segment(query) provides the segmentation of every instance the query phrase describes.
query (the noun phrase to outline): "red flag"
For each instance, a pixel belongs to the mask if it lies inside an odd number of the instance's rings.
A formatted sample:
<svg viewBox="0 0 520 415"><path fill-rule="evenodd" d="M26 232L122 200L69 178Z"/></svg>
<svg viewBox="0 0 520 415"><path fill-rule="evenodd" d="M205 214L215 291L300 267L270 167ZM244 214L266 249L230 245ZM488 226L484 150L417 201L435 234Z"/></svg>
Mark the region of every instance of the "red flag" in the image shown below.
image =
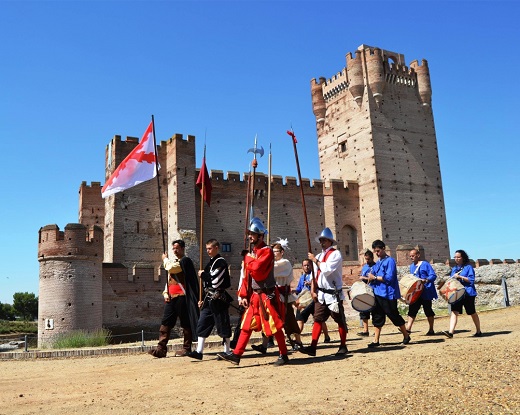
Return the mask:
<svg viewBox="0 0 520 415"><path fill-rule="evenodd" d="M204 200L210 207L212 186L210 178L207 170L205 160L204 156L202 160L202 165L200 169L198 177L195 185L199 188ZM203 190L201 189L204 184L204 193L202 194Z"/></svg>
<svg viewBox="0 0 520 415"><path fill-rule="evenodd" d="M132 151L121 163L107 181L102 189L102 197L104 198L115 193L123 191L136 185L154 178L157 174L157 169L153 131L153 122L151 122L143 135L139 144Z"/></svg>
<svg viewBox="0 0 520 415"><path fill-rule="evenodd" d="M294 132L292 131L287 130L287 134L291 136L295 144L297 143L297 140Z"/></svg>

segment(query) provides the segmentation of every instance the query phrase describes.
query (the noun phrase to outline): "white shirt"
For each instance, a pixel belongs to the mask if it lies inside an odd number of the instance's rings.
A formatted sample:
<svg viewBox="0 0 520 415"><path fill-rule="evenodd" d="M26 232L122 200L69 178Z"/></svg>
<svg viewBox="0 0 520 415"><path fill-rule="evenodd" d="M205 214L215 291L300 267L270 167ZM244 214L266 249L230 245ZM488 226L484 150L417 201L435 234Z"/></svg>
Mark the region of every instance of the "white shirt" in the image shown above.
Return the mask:
<svg viewBox="0 0 520 415"><path fill-rule="evenodd" d="M342 280L342 256L339 250L335 250L329 254L326 261L322 261L328 251L329 251L333 248L331 247L321 253L316 257L319 262L320 260L319 266L320 274L318 277L318 287L329 290L329 289L333 290L336 289L340 291L340 299L344 300L344 294L342 290L343 281ZM337 302L336 295L325 293L320 290L318 292L318 299L321 304L331 304ZM314 271L316 276L318 269L314 263Z"/></svg>

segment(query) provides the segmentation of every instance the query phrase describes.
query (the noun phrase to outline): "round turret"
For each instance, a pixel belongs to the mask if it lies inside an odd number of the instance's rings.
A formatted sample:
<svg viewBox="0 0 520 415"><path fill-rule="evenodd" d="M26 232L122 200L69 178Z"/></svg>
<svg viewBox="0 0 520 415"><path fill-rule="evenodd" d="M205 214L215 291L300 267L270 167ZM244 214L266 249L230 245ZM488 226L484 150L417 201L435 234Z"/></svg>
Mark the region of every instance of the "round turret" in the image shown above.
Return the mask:
<svg viewBox="0 0 520 415"><path fill-rule="evenodd" d="M39 230L38 259L40 264L39 281L38 338L38 347L51 346L56 337L65 333L76 330L95 331L102 329L102 272L103 250L103 232L101 228L95 226L89 230L82 224L67 224L64 233L60 231L57 225L47 225Z"/></svg>
<svg viewBox="0 0 520 415"><path fill-rule="evenodd" d="M325 121L326 109L326 105L322 90L322 86L325 82L325 78L320 78L320 82L317 84L315 77L311 81L311 91L313 111L316 118L316 122L321 125Z"/></svg>
<svg viewBox="0 0 520 415"><path fill-rule="evenodd" d="M423 106L431 106L431 98L432 94L430 78L429 70L427 61L423 59L422 61L422 65L419 66L417 61L413 61L409 66L417 73L417 85L420 98L421 102Z"/></svg>
<svg viewBox="0 0 520 415"><path fill-rule="evenodd" d="M371 90L374 98L377 103L381 102L383 97L383 93L385 85L384 68L382 52L380 48L374 48L372 52L368 47L365 51L365 56L368 75L368 83Z"/></svg>
<svg viewBox="0 0 520 415"><path fill-rule="evenodd" d="M347 70L347 75L349 83L349 87L348 88L354 99L359 106L361 104L364 91L363 71L361 57L360 55L361 53L358 49L355 53L357 57L353 58L351 53L346 54Z"/></svg>

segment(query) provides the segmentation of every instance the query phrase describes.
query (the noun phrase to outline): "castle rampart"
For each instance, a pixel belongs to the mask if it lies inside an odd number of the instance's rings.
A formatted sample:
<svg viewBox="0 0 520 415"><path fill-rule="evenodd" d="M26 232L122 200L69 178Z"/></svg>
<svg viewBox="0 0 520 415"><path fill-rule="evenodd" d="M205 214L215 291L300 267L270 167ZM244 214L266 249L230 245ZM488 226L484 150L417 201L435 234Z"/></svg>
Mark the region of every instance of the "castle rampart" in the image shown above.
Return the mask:
<svg viewBox="0 0 520 415"><path fill-rule="evenodd" d="M90 232L83 224L68 224L61 233L56 225L48 225L42 228L39 233L38 258L40 265L38 325L38 347L44 347L51 344L59 336L70 331L77 330L95 331L102 328L102 278L103 230L95 225Z"/></svg>

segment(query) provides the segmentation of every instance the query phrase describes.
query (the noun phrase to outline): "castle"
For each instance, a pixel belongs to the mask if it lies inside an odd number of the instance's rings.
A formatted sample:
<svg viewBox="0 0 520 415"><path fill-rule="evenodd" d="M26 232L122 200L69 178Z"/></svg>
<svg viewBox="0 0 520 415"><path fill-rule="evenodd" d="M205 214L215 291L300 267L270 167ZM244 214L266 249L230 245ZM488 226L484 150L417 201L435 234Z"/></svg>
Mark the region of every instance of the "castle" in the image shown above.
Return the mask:
<svg viewBox="0 0 520 415"><path fill-rule="evenodd" d="M428 261L443 261L450 256L437 145L431 103L431 87L427 62L412 62L406 67L404 55L361 44L355 54L346 55L346 67L330 79L311 80L312 107L316 118L320 179L302 179L299 185L294 177L271 176L271 198L270 235L288 238L292 259L297 262L306 257L307 243L302 217L300 185L304 191L313 250L320 248L314 239L326 225L333 231L345 261L344 268L356 276L363 250L371 247L372 240L383 239L394 256L404 247L419 246L426 251ZM157 182L152 180L102 200L100 182L82 183L79 190L79 224L67 224L63 232L55 225L43 226L39 232L40 292L38 342L40 346L50 344L55 336L74 329L94 330L104 327L117 332L145 329L156 330L162 315L162 291L166 278L161 266L162 241L161 218L157 198ZM160 188L168 248L172 240L182 238L187 242L186 254L199 264L200 196L195 184L198 172L195 162L195 137L177 134L157 146L160 165ZM237 284L244 238L246 212L247 174L212 170L212 205L205 208L203 241L213 237L221 241L222 253L230 265L233 281ZM138 143L137 138L115 136L105 149L106 179ZM257 171L253 185L255 214L267 223L268 176Z"/></svg>

